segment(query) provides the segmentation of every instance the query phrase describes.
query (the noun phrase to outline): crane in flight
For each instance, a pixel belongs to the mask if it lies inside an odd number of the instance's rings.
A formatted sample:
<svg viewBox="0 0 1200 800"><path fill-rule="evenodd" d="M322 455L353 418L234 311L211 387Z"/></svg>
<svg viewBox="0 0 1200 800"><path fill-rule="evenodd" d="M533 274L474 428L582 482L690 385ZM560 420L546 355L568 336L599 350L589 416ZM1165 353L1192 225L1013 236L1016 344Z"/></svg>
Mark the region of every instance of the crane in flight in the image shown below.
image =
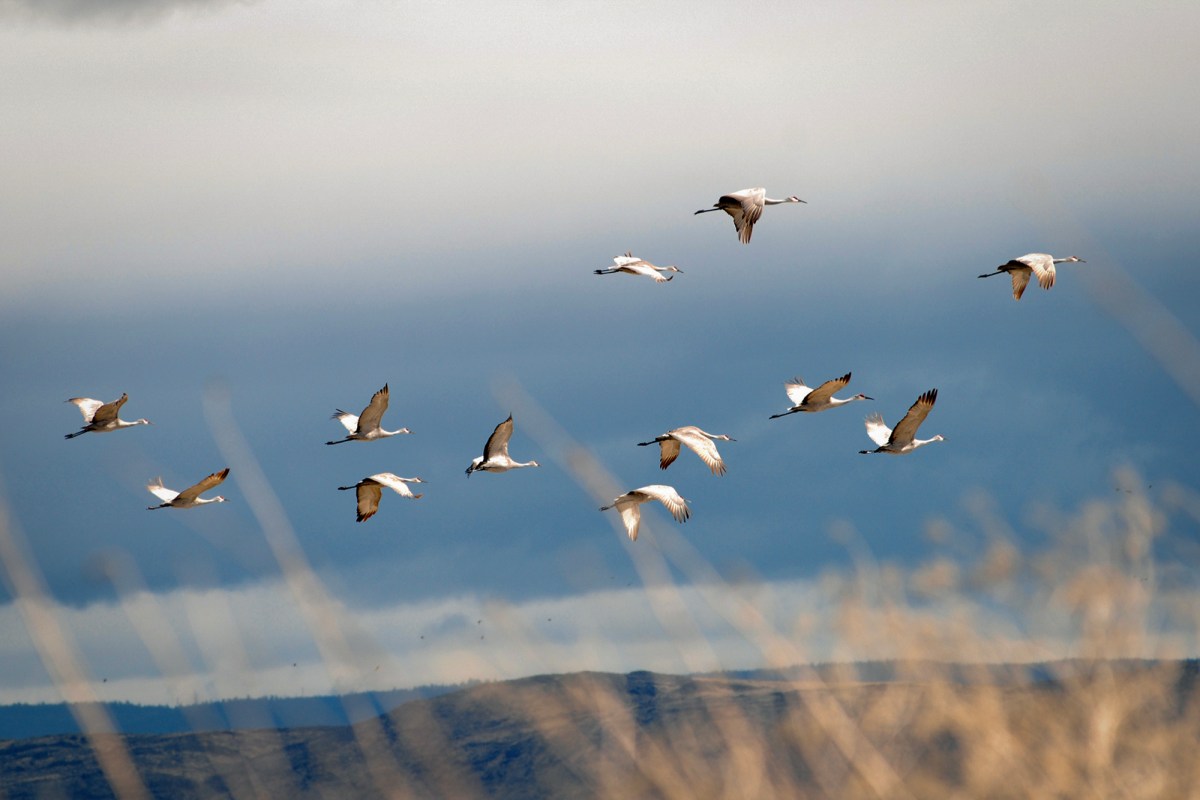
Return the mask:
<svg viewBox="0 0 1200 800"><path fill-rule="evenodd" d="M221 471L213 473L194 485L180 492L176 492L163 486L161 477L149 483L146 488L163 502L155 506L149 506L147 510L154 510L167 507L178 508L190 508L200 505L225 502L225 498L219 495L212 498L201 498L199 495L221 484L226 478L230 471L227 467Z"/></svg>
<svg viewBox="0 0 1200 800"><path fill-rule="evenodd" d="M818 412L857 401L875 399L860 393L848 398L836 398L832 395L849 384L852 373L848 372L842 377L826 381L815 389L808 387L800 377L795 377L785 384L785 391L793 406L786 411L778 414L771 415L770 420L799 412Z"/></svg>
<svg viewBox="0 0 1200 800"><path fill-rule="evenodd" d="M474 471L497 472L503 472L513 469L527 467L540 467L538 461L518 462L509 457L508 446L514 427L513 419L511 413L506 420L497 425L485 445L483 455L475 457L466 470L467 477Z"/></svg>
<svg viewBox="0 0 1200 800"><path fill-rule="evenodd" d="M610 268L594 270L594 274L600 275L618 273L624 273L637 276L646 276L661 284L673 279L674 275L664 276L665 272L682 273L680 269L673 265L663 266L657 266L640 258L633 256L631 251L627 251L623 256L617 256L613 258L615 266Z"/></svg>
<svg viewBox="0 0 1200 800"><path fill-rule="evenodd" d="M405 498L416 499L423 497L422 493L413 493L406 484L413 483L425 483L420 477L409 478L401 477L389 472L385 472L372 475L362 479L352 486L340 486L339 490L356 490L357 504L356 522L362 522L373 516L378 510L383 488L388 487Z"/></svg>
<svg viewBox="0 0 1200 800"><path fill-rule="evenodd" d="M1055 258L1049 254L1039 253L1031 253L1014 259L998 267L995 271L979 275L980 279L1004 273L1010 273L1014 300L1019 301L1032 276L1036 275L1038 283L1044 290L1048 290L1054 286L1056 279L1056 263L1087 263L1076 255L1063 258Z"/></svg>
<svg viewBox="0 0 1200 800"><path fill-rule="evenodd" d="M888 428L879 414L874 413L866 417L865 423L868 436L878 445L876 449L858 451L862 454L875 453L906 454L927 444L944 441L941 434L925 440L915 439L916 432L935 404L937 397L937 389L931 389L918 397L894 430Z"/></svg>
<svg viewBox="0 0 1200 800"><path fill-rule="evenodd" d="M764 187L746 189L721 196L712 208L702 209L695 212L696 215L722 209L732 217L740 242L747 245L750 241L754 224L759 220L766 205L807 202L793 195L783 199L766 198Z"/></svg>
<svg viewBox="0 0 1200 800"><path fill-rule="evenodd" d="M397 435L412 433L407 427L392 431L383 429L381 423L382 416L388 407L389 399L389 388L387 383L374 394L366 408L357 416L337 409L331 418L336 419L346 428L348 435L343 439L325 442L330 445L352 441L372 441Z"/></svg>
<svg viewBox="0 0 1200 800"><path fill-rule="evenodd" d="M123 393L120 398L107 403L91 398L76 397L65 401L76 405L82 414L85 423L81 430L64 435L67 440L89 432L101 433L141 425L153 424L144 418L131 421L126 421L119 418L119 410L128 400L128 393Z"/></svg>
<svg viewBox="0 0 1200 800"><path fill-rule="evenodd" d="M630 491L617 497L609 505L603 506L599 510L604 511L615 508L619 511L628 536L633 541L637 540L640 526L641 504L651 500L658 500L669 511L677 522L684 523L690 516L690 508L674 487L665 485L648 485Z"/></svg>
<svg viewBox="0 0 1200 800"><path fill-rule="evenodd" d="M665 470L675 461L681 450L681 445L685 445L695 452L700 459L706 464L714 475L723 475L726 471L726 467L713 440L737 441L725 434L711 434L695 426L683 426L667 432L650 441L638 443L638 446L648 446L658 443L660 447L660 469Z"/></svg>

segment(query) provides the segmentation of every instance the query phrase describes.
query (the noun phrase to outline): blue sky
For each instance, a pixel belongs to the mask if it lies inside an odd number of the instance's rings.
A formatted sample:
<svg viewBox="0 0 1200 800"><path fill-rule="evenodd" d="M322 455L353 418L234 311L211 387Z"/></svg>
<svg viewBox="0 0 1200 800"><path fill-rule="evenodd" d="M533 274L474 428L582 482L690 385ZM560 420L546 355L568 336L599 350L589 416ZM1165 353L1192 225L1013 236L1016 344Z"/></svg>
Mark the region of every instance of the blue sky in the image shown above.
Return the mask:
<svg viewBox="0 0 1200 800"><path fill-rule="evenodd" d="M281 574L235 464L223 506L149 514L148 478L178 489L229 463L217 398L223 397L281 504L301 552L344 614L366 617L424 608L414 630L460 631L487 604L558 604L560 624L588 627L589 601L637 587L655 534L629 546L566 467L513 383L627 487L670 482L692 501L694 517L680 529L656 511L649 530L681 534L718 573L800 588L850 557L831 529L848 522L878 560L916 564L936 549L923 534L942 518L973 543L965 500L985 490L1024 543L1038 541L1038 508L1069 508L1114 490L1113 470L1130 465L1149 483L1194 483L1198 406L1172 374L1194 365L1194 338L1165 365L1104 291L1125 279L1193 337L1200 326L1194 265L1200 112L1188 94L1199 74L1191 51L1200 12L1182 5L1000 4L984 11L874 3L759 6L751 13L721 4L459 5L453 11L378 3L334 11L316 3L115 3L99 14L67 2L35 8L20 2L1 6L0 81L11 109L0 170L0 363L3 367L0 491L51 594L86 639L88 613L113 614L115 564L167 608L253 598L285 615ZM226 693L266 685L311 691L330 675L289 683L279 663L320 659L294 638L235 667L193 664L199 691ZM902 459L864 456L863 414L876 409L892 424L929 387L940 397L922 432L948 440ZM391 683L484 676L529 668L515 654L463 657L462 642L416 665L372 628L377 648L394 654ZM661 474L653 451L633 445L684 423L737 438L721 447L730 472L716 479L689 453ZM847 372L874 401L811 417L766 418L788 407L782 383L797 373L815 383ZM327 449L334 407L357 412L385 381L392 387L388 426L412 428L413 436ZM1058 286L1012 302L1006 279L974 276L1033 250L1088 259L1060 269ZM724 192L757 185L808 204L769 208L745 247L724 214L692 216ZM420 502L387 495L376 518L356 525L351 497L335 488L384 469L430 481ZM149 417L155 426L64 441L81 421L66 397L115 398L125 391L125 417ZM543 461L542 469L463 477L494 425L514 412L513 456ZM47 683L16 615L0 614L19 662L0 698L40 697ZM634 638L594 636L595 653L547 663L575 668L660 665ZM130 697L154 697L152 658L104 660L111 645L81 645ZM624 250L685 270L670 285L591 273ZM179 640L199 643L211 610L180 616ZM751 655L713 645L714 666L743 666Z"/></svg>

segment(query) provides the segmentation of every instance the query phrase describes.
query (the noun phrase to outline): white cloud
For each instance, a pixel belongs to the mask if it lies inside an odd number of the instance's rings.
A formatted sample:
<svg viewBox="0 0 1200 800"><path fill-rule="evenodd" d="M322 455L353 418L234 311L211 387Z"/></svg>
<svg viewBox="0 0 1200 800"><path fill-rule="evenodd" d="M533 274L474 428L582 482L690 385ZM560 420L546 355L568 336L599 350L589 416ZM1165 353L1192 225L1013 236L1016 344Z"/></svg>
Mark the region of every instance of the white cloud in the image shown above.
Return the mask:
<svg viewBox="0 0 1200 800"><path fill-rule="evenodd" d="M642 669L672 673L749 668L811 662L917 658L990 662L1043 660L1077 655L1081 642L1071 610L1030 596L1031 608L1002 608L954 594L928 606L895 604L899 573L887 566L864 583L832 576L819 581L759 582L725 585L611 589L575 596L510 603L467 595L367 609L335 608L362 633L351 645L351 662L335 670L320 660L311 634L281 582L233 590L180 590L158 595L137 593L120 604L98 603L81 608L58 606L53 610L75 638L96 694L104 699L154 703L182 703L221 697L304 695L388 689L588 670L623 672ZM19 615L10 604L0 609L0 657L7 666L0 703L58 701L60 696L31 657L32 648ZM1131 649L1126 641L1110 655L1188 655L1197 652L1196 631L1181 628L1155 632ZM130 622L148 615L161 617L167 630ZM1163 596L1162 607L1182 607L1196 599Z"/></svg>

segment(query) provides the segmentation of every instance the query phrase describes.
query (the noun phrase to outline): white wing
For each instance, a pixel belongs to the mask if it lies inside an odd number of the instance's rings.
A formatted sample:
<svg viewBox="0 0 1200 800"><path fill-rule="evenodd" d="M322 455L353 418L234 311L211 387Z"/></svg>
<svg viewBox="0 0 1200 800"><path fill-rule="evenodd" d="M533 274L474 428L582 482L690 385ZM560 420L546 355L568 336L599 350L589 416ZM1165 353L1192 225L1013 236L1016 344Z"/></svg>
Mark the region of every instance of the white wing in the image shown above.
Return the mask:
<svg viewBox="0 0 1200 800"><path fill-rule="evenodd" d="M694 451L709 468L714 475L723 475L726 471L726 467L714 442L694 428L688 427L671 431L671 435Z"/></svg>
<svg viewBox="0 0 1200 800"><path fill-rule="evenodd" d="M391 489L404 497L416 499L421 497L421 494L414 494L408 486L408 482L417 482L413 479L406 479L391 473L386 472L376 474L369 477L368 480L372 480Z"/></svg>
<svg viewBox="0 0 1200 800"><path fill-rule="evenodd" d="M678 493L674 487L665 485L648 485L634 490L630 494L639 494L662 503L670 512L677 522L683 523L690 517L690 510L685 501Z"/></svg>
<svg viewBox="0 0 1200 800"><path fill-rule="evenodd" d="M883 418L877 413L871 413L865 419L865 423L867 435L880 447L885 446L890 439L892 431L884 422Z"/></svg>
<svg viewBox="0 0 1200 800"><path fill-rule="evenodd" d="M1053 257L1049 254L1039 253L1031 253L1014 260L1028 265L1036 276L1041 287L1048 290L1054 285L1056 273Z"/></svg>
<svg viewBox="0 0 1200 800"><path fill-rule="evenodd" d="M793 378L791 382L785 383L785 390L789 399L794 406L801 405L803 401L812 390L804 382L802 378L797 376Z"/></svg>
<svg viewBox="0 0 1200 800"><path fill-rule="evenodd" d="M631 250L622 256L617 256L613 258L614 263L619 267L627 266L642 261L640 258L632 256Z"/></svg>
<svg viewBox="0 0 1200 800"><path fill-rule="evenodd" d="M177 497L179 493L170 489L164 488L160 477L147 484L146 488L153 494L163 502L169 503Z"/></svg>
<svg viewBox="0 0 1200 800"><path fill-rule="evenodd" d="M331 417L337 419L346 429L350 433L354 433L358 430L359 416L355 415L339 410Z"/></svg>
<svg viewBox="0 0 1200 800"><path fill-rule="evenodd" d="M632 499L623 503L618 503L617 507L621 515L622 521L626 529L627 534L632 541L636 541L638 537L640 525L640 504Z"/></svg>
<svg viewBox="0 0 1200 800"><path fill-rule="evenodd" d="M91 398L72 398L66 401L75 404L79 409L84 419L85 423L90 423L95 413L104 403L101 401Z"/></svg>
<svg viewBox="0 0 1200 800"><path fill-rule="evenodd" d="M764 206L765 188L760 187L739 192L732 195L739 200L741 207L741 215L734 215L735 227L739 235L739 239L743 244L750 242L753 226L762 215Z"/></svg>

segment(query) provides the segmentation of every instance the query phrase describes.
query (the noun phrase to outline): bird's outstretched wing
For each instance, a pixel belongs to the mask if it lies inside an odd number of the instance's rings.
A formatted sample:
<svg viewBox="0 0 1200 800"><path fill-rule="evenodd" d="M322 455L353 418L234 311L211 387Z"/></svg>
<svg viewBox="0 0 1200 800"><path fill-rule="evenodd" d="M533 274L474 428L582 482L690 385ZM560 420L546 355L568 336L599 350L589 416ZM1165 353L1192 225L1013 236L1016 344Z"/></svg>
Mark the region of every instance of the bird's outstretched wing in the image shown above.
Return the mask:
<svg viewBox="0 0 1200 800"><path fill-rule="evenodd" d="M388 406L389 400L389 388L387 384L373 395L369 403L359 416L357 430L362 431L372 430L380 427L382 417Z"/></svg>
<svg viewBox="0 0 1200 800"><path fill-rule="evenodd" d="M672 434L694 451L714 475L723 475L726 471L726 467L714 442L700 432L689 429L676 429ZM678 452L678 444L676 444L676 452Z"/></svg>
<svg viewBox="0 0 1200 800"><path fill-rule="evenodd" d="M496 456L503 455L507 456L509 441L513 432L514 425L511 413L508 418L497 426L485 444L484 453L484 460L486 461Z"/></svg>
<svg viewBox="0 0 1200 800"><path fill-rule="evenodd" d="M179 493L178 497L183 503L193 502L204 492L210 490L223 482L229 473L229 468L227 467L221 471L211 474L192 486Z"/></svg>
<svg viewBox="0 0 1200 800"><path fill-rule="evenodd" d="M382 494L382 488L381 484L372 479L366 479L357 483L356 490L357 507L356 522L363 522L377 513Z"/></svg>
<svg viewBox="0 0 1200 800"><path fill-rule="evenodd" d="M741 191L735 195L722 197L720 201L724 202L727 198L736 201L740 207L740 213L733 213L735 228L738 233L740 242L744 244L749 243L752 235L753 226L759 219L763 213L765 193L765 187ZM731 213L739 209L730 209Z"/></svg>
<svg viewBox="0 0 1200 800"><path fill-rule="evenodd" d="M798 406L802 404L804 400L812 391L811 387L807 386L804 382L803 378L797 376L785 384L785 390L787 395L793 406Z"/></svg>
<svg viewBox="0 0 1200 800"><path fill-rule="evenodd" d="M128 395L124 392L121 397L116 400L103 404L96 409L90 421L93 423L99 423L110 422L118 418L119 409L128 401Z"/></svg>
<svg viewBox="0 0 1200 800"><path fill-rule="evenodd" d="M1030 269L1015 269L1010 271L1012 286L1012 291L1014 300L1020 300L1030 280L1031 274Z"/></svg>
<svg viewBox="0 0 1200 800"><path fill-rule="evenodd" d="M665 485L648 485L635 490L629 494L639 494L658 501L666 507L676 521L681 523L686 521L690 516L690 509L674 487Z"/></svg>
<svg viewBox="0 0 1200 800"><path fill-rule="evenodd" d="M351 435L357 431L359 424L359 417L344 411L340 409L336 409L335 413L330 417L339 421Z"/></svg>
<svg viewBox="0 0 1200 800"><path fill-rule="evenodd" d="M904 417L897 425L892 433L890 441L894 444L901 445L906 445L912 442L919 427L932 409L937 399L937 389L931 389L920 396L910 408Z"/></svg>
<svg viewBox="0 0 1200 800"><path fill-rule="evenodd" d="M104 404L103 402L92 398L72 398L65 401L76 405L82 414L85 423L91 423L97 410L101 408Z"/></svg>
<svg viewBox="0 0 1200 800"><path fill-rule="evenodd" d="M1056 270L1052 256L1045 254L1030 254L1022 257L1018 260L1028 265L1036 277L1041 288L1048 290L1054 286L1056 277Z"/></svg>
<svg viewBox="0 0 1200 800"><path fill-rule="evenodd" d="M865 423L867 435L880 447L885 446L889 441L893 432L885 423L881 415L877 412L873 412L865 417Z"/></svg>
<svg viewBox="0 0 1200 800"><path fill-rule="evenodd" d="M668 437L659 442L660 446L660 469L665 470L676 460L681 450L679 441Z"/></svg>
<svg viewBox="0 0 1200 800"><path fill-rule="evenodd" d="M179 494L173 490L165 488L162 483L161 476L147 484L146 489L162 501L168 503L175 499Z"/></svg>
<svg viewBox="0 0 1200 800"><path fill-rule="evenodd" d="M835 393L846 386L850 381L852 374L848 372L842 377L826 381L810 393L806 399L809 404L820 405L826 404Z"/></svg>
<svg viewBox="0 0 1200 800"><path fill-rule="evenodd" d="M400 477L392 473L386 472L372 475L369 479L389 488L404 497L414 499L418 499L424 495L420 494L414 494L409 487L407 482Z"/></svg>
<svg viewBox="0 0 1200 800"><path fill-rule="evenodd" d="M632 541L636 541L638 537L640 529L640 504L633 501L625 501L627 502L615 504L620 514L628 536Z"/></svg>

